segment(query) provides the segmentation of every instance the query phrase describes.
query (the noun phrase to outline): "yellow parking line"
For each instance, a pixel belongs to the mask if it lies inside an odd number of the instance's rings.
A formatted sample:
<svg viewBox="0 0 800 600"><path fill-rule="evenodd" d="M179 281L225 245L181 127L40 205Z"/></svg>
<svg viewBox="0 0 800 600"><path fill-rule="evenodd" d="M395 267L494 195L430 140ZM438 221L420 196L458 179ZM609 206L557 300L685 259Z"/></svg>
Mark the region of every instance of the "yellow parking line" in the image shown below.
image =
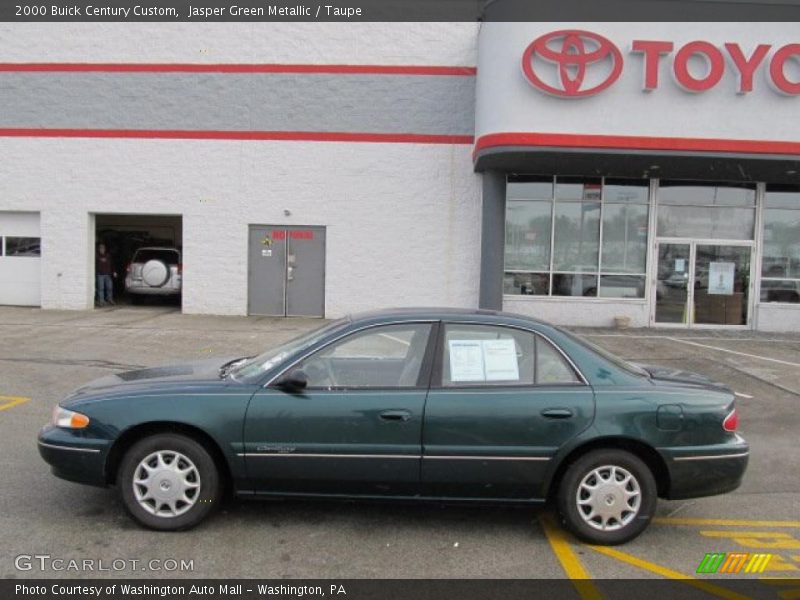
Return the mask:
<svg viewBox="0 0 800 600"><path fill-rule="evenodd" d="M651 521L656 524L677 525L702 526L727 526L750 527L787 527L800 528L800 521L796 520L743 520L721 519L691 518L669 517L656 517Z"/></svg>
<svg viewBox="0 0 800 600"><path fill-rule="evenodd" d="M14 396L0 396L0 411L6 410L13 407L26 402L30 400L30 397Z"/></svg>
<svg viewBox="0 0 800 600"><path fill-rule="evenodd" d="M540 521L548 541L553 551L560 563L565 573L572 583L582 600L602 600L602 596L591 581L591 576L585 568L578 557L573 551L563 531L553 521L552 517L548 515L542 515Z"/></svg>
<svg viewBox="0 0 800 600"><path fill-rule="evenodd" d="M631 555L609 547L601 546L589 545L590 548L600 553L630 565L649 571L666 578L682 581L688 585L695 587L708 593L729 600L749 600L749 597L734 592L722 587L673 570L651 562L643 560Z"/></svg>

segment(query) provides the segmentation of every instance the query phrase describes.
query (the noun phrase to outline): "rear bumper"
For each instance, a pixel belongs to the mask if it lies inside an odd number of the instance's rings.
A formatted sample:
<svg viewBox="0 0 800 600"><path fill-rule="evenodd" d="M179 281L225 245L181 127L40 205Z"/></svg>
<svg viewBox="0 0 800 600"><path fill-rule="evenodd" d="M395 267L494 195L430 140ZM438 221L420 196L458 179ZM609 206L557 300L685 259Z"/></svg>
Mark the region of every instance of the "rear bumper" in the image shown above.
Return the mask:
<svg viewBox="0 0 800 600"><path fill-rule="evenodd" d="M66 430L47 425L40 432L38 438L38 447L40 455L51 467L52 473L60 478L79 483L100 486L105 486L104 466L109 443L105 440L87 439L78 438Z"/></svg>
<svg viewBox="0 0 800 600"><path fill-rule="evenodd" d="M128 286L126 284L126 292L130 294L161 296L172 296L181 294L181 288L163 287L154 287L134 285Z"/></svg>
<svg viewBox="0 0 800 600"><path fill-rule="evenodd" d="M670 476L670 485L666 498L674 500L716 495L732 491L739 487L747 467L749 458L749 445L738 435L737 442L713 446L666 448L659 449L666 462Z"/></svg>

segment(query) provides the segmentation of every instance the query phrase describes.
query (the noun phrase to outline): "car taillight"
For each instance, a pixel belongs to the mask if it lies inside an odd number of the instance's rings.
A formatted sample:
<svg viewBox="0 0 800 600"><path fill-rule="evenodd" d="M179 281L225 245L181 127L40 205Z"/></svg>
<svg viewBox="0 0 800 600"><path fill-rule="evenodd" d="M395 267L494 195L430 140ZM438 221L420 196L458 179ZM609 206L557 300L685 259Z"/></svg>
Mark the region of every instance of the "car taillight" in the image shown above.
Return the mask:
<svg viewBox="0 0 800 600"><path fill-rule="evenodd" d="M182 273L182 263L178 263L180 264L177 264L177 274L181 275Z"/></svg>
<svg viewBox="0 0 800 600"><path fill-rule="evenodd" d="M129 262L126 266L126 273L130 273L132 269L132 264L130 263Z"/></svg>
<svg viewBox="0 0 800 600"><path fill-rule="evenodd" d="M726 417L723 421L722 425L724 430L728 432L734 432L738 429L739 423L739 419L738 414L736 409L734 408Z"/></svg>

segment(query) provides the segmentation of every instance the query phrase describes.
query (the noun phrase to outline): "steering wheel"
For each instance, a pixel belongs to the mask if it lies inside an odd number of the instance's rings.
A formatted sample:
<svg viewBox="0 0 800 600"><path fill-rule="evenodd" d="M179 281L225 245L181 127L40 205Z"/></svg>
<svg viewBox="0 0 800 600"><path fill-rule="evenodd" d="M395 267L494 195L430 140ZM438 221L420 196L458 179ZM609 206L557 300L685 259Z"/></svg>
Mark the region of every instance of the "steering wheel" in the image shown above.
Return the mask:
<svg viewBox="0 0 800 600"><path fill-rule="evenodd" d="M302 367L307 376L311 387L332 387L336 385L334 374L327 357L317 357L316 359L309 362Z"/></svg>
<svg viewBox="0 0 800 600"><path fill-rule="evenodd" d="M329 387L337 387L338 384L333 370L330 362L330 358L325 358L323 359L325 367L326 374L329 381Z"/></svg>

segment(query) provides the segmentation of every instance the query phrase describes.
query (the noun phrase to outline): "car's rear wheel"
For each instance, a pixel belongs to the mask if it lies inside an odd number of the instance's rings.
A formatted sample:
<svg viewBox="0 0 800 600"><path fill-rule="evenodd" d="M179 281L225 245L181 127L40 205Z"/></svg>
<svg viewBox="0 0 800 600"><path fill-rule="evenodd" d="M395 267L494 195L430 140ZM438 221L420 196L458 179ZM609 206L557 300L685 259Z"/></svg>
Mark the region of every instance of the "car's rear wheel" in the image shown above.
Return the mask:
<svg viewBox="0 0 800 600"><path fill-rule="evenodd" d="M124 505L133 518L146 527L161 530L179 530L191 528L204 519L216 506L221 498L221 481L218 469L212 456L200 443L189 437L179 434L163 433L144 438L133 445L124 456L118 474L118 484Z"/></svg>
<svg viewBox="0 0 800 600"><path fill-rule="evenodd" d="M558 508L563 524L579 538L590 543L612 545L626 542L638 536L648 525L655 511L657 500L657 487L652 473L644 462L629 452L613 449L592 451L579 458L568 467L561 481L558 492Z"/></svg>

